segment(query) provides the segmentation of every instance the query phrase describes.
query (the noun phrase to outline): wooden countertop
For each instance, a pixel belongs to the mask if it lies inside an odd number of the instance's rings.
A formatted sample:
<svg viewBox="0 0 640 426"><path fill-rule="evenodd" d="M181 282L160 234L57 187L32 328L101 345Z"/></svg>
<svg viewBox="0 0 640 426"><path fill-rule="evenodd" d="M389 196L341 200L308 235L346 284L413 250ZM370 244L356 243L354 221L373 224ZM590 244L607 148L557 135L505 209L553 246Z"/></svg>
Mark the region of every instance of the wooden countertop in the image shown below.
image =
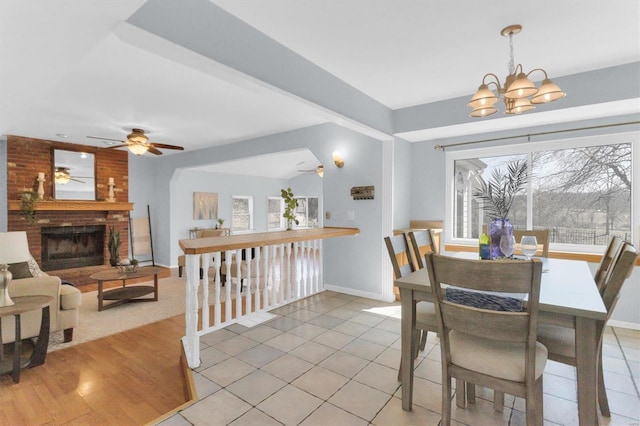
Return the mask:
<svg viewBox="0 0 640 426"><path fill-rule="evenodd" d="M325 228L317 228L283 231L255 233L205 238L185 239L179 241L179 244L185 254L197 254L238 249L285 243L311 240L332 238L359 234L359 228L353 228L323 227Z"/></svg>

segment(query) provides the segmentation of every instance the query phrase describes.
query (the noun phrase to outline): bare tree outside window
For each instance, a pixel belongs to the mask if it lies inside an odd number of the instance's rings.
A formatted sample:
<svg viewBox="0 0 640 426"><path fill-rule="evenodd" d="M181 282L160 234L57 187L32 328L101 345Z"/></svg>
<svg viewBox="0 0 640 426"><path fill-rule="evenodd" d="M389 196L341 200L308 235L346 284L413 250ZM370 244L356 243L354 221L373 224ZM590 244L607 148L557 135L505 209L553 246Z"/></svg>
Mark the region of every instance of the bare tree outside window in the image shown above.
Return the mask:
<svg viewBox="0 0 640 426"><path fill-rule="evenodd" d="M563 149L531 150L529 154L515 154L500 156L456 159L453 163L453 238L478 238L480 228L490 220L482 211L480 204L471 196L481 180L488 180L495 169L505 168L509 162L525 159L530 163L530 192L524 191L516 198L508 216L515 229L550 229L550 243L581 245L606 245L613 235L631 239L631 174L632 152L631 143L614 143L589 146L579 146Z"/></svg>

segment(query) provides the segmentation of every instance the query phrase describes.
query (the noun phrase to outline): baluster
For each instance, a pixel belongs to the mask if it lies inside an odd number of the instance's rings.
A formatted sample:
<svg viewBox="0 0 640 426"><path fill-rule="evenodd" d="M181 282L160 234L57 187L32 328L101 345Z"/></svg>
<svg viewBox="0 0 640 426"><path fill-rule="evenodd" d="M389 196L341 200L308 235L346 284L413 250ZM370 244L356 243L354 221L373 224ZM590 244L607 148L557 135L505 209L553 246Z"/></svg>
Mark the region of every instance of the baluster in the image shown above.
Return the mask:
<svg viewBox="0 0 640 426"><path fill-rule="evenodd" d="M244 288L245 300L245 315L248 315L253 312L251 305L252 299L251 289L253 280L252 277L252 267L253 259L251 253L256 249L252 248L246 248L246 258L247 279L246 284Z"/></svg>
<svg viewBox="0 0 640 426"><path fill-rule="evenodd" d="M226 293L225 302L225 312L224 323L231 321L232 315L231 292L231 271L232 255L232 251L225 251L225 273L226 277L225 282L225 295Z"/></svg>
<svg viewBox="0 0 640 426"><path fill-rule="evenodd" d="M301 272L300 281L300 292L298 295L298 299L308 296L307 282L308 264L308 253L307 240L300 243L301 252L300 259L300 274Z"/></svg>
<svg viewBox="0 0 640 426"><path fill-rule="evenodd" d="M209 280L208 276L209 264L211 253L207 253L202 255L201 256L201 267L203 271L202 283L203 287L202 300L202 327L204 330L209 329L211 325L209 317Z"/></svg>
<svg viewBox="0 0 640 426"><path fill-rule="evenodd" d="M241 295L242 279L242 270L241 266L242 262L242 250L237 248L236 253L236 277L237 277L235 304L236 314L235 318L238 318L242 316L242 299ZM228 292L231 288L229 287Z"/></svg>
<svg viewBox="0 0 640 426"><path fill-rule="evenodd" d="M263 277L262 273L261 264L261 259L262 247L257 247L255 254L256 275L255 296L255 312L259 312L262 308L263 303L261 303L260 291L261 277Z"/></svg>
<svg viewBox="0 0 640 426"><path fill-rule="evenodd" d="M186 309L185 313L186 333L184 341L185 350L187 358L187 362L190 368L197 368L200 364L199 336L197 332L198 310L198 301L197 297L199 281L199 261L200 255L185 254L185 266L187 271L186 288Z"/></svg>
<svg viewBox="0 0 640 426"><path fill-rule="evenodd" d="M269 290L272 286L271 271L271 260L273 251L271 246L264 246L264 270L265 278L263 294L263 308L268 310L271 306L272 302L272 296L270 299Z"/></svg>
<svg viewBox="0 0 640 426"><path fill-rule="evenodd" d="M278 294L277 305L282 305L284 300L284 273L283 269L284 263L284 244L279 244L278 247Z"/></svg>
<svg viewBox="0 0 640 426"><path fill-rule="evenodd" d="M214 257L214 265L216 269L215 277L214 298L215 296L214 305L214 326L220 325L221 321L221 308L220 293L221 289L222 257L222 252L215 252Z"/></svg>
<svg viewBox="0 0 640 426"><path fill-rule="evenodd" d="M322 244L321 240L314 240L314 244L315 250L314 257L315 263L314 261L315 273L315 292L317 293L324 290L324 284L322 274L322 267L323 258L322 260L323 255Z"/></svg>

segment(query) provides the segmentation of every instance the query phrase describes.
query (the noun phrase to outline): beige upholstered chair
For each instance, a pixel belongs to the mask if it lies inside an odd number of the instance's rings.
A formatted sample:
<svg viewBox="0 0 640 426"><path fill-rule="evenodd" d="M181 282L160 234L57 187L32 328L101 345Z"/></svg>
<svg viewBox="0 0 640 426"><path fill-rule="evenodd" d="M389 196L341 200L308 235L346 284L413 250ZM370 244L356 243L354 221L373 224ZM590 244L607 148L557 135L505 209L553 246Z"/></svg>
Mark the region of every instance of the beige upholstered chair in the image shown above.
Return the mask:
<svg viewBox="0 0 640 426"><path fill-rule="evenodd" d="M602 282L601 292L604 304L607 310L607 320L609 319L619 298L621 288L633 271L638 254L637 250L630 244L623 243L618 256L612 260L611 266ZM549 349L549 359L576 367L575 329L545 324L541 324L538 328L538 341L542 343ZM602 366L602 341L606 321L602 321L597 324L596 329L600 347L598 365L598 401L602 415L610 417L610 413Z"/></svg>
<svg viewBox="0 0 640 426"><path fill-rule="evenodd" d="M385 242L393 268L395 277L400 278L410 273L415 271L408 244L406 234L403 233L398 235L384 238ZM416 305L416 322L412 337L415 341L419 341L419 345L415 345L421 350L425 349L427 335L429 331L438 333L434 304L427 302L418 302ZM408 263L404 265L399 265L398 256L406 256ZM402 366L400 366L398 377L399 381ZM416 352L413 356L418 356Z"/></svg>
<svg viewBox="0 0 640 426"><path fill-rule="evenodd" d="M224 228L220 229L208 228L197 230L196 234L196 238L205 238L212 237L223 236L228 234L228 229ZM184 254L178 256L178 274L181 278L186 263L186 259ZM202 267L200 270L200 279L202 279L203 275Z"/></svg>
<svg viewBox="0 0 640 426"><path fill-rule="evenodd" d="M526 400L526 420L528 425L543 425L542 377L547 358L547 349L536 341L542 262L537 259L519 262L483 261L442 256L438 254L428 253L425 258L433 293L440 333L441 359L443 373L442 382L442 426L451 424L451 379L477 384L521 397ZM496 297L483 292L527 294L527 304L515 297L507 300L519 308L508 311L486 309L467 304L465 298ZM464 296L463 300L452 301L455 291ZM467 288L471 293L459 292ZM443 288L442 284L448 284L448 288Z"/></svg>
<svg viewBox="0 0 640 426"><path fill-rule="evenodd" d="M29 251L27 235L23 230L15 232L0 232L0 264L8 264L13 274L13 278L9 285L9 296L14 297L32 295L46 295L54 297L50 309L50 332L63 330L65 343L71 341L73 336L73 328L79 324L79 307L81 303L81 292L72 285L63 285L60 278L56 276L50 276L41 270ZM39 336L42 310L32 311L21 315L21 335L23 339ZM15 327L13 317L7 317L2 320L2 343L9 343L15 341Z"/></svg>

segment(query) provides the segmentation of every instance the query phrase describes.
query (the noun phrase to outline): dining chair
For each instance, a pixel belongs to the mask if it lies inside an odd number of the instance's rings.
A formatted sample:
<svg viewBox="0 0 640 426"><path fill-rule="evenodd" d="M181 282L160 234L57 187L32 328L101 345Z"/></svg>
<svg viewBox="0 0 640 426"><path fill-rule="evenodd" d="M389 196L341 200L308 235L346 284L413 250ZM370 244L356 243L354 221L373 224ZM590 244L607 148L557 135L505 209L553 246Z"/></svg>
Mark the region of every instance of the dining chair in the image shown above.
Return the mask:
<svg viewBox="0 0 640 426"><path fill-rule="evenodd" d="M606 250L602 257L598 268L594 276L594 279L598 288L602 294L602 289L604 281L608 273L612 268L614 262L620 254L625 243L623 239L614 235L610 240Z"/></svg>
<svg viewBox="0 0 640 426"><path fill-rule="evenodd" d="M603 416L610 417L610 413L602 366L602 343L605 326L607 321L610 317L620 296L620 290L633 271L638 254L637 248L628 243L623 243L618 257L612 262L612 266L603 282L601 294L607 311L607 320L599 321L596 326L596 331L599 344L598 375L597 379L598 385L598 403ZM549 359L576 367L575 329L541 323L538 328L538 341L547 346Z"/></svg>
<svg viewBox="0 0 640 426"><path fill-rule="evenodd" d="M440 337L442 373L442 425L449 425L451 421L451 378L472 383L524 398L526 402L526 421L528 425L543 425L542 379L547 357L547 350L544 345L536 341L542 262L538 259L519 262L508 262L464 259L428 253L425 258L433 292ZM514 293L519 295L507 299L518 307L507 310L493 310L497 308L479 308L465 301L471 297L455 298L451 296L461 291L467 295L485 298L494 296L485 292L499 292L503 294ZM527 295L527 304L523 302L522 293Z"/></svg>
<svg viewBox="0 0 640 426"><path fill-rule="evenodd" d="M410 252L406 234L402 233L394 236L384 238L396 279L403 277L416 270ZM418 350L422 351L425 349L428 332L438 333L438 328L435 313L435 308L432 302L416 302L415 328L412 331L412 338L415 343L416 351L412 356L417 357ZM407 263L401 266L398 258L403 256L407 258ZM401 378L401 371L402 365L400 365L398 376L399 381Z"/></svg>
<svg viewBox="0 0 640 426"><path fill-rule="evenodd" d="M410 240L413 251L414 258L418 269L421 269L425 267L423 257L427 252L438 252L434 240L429 229L425 229L423 230L417 230L408 232L409 240Z"/></svg>

